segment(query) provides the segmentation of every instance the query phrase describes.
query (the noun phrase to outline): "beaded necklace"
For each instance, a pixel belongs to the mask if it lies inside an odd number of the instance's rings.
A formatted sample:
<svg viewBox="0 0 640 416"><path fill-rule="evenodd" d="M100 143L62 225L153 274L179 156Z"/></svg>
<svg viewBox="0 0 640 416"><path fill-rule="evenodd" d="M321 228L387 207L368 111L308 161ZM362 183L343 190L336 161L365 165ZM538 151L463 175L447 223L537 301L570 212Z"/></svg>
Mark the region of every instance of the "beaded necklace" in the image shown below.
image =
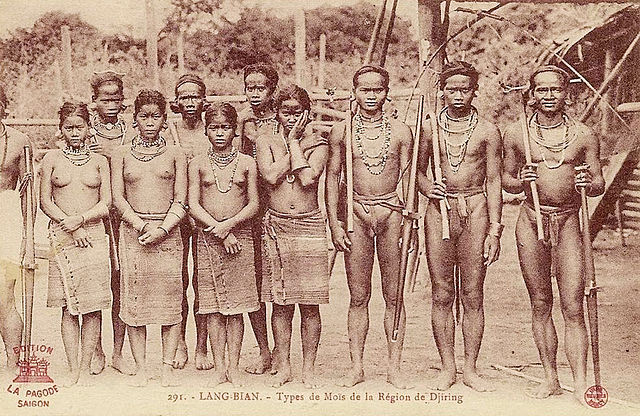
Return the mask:
<svg viewBox="0 0 640 416"><path fill-rule="evenodd" d="M166 151L166 140L162 136L158 136L154 141L148 142L141 139L139 135L133 138L131 145L131 153L133 157L142 162L147 162L162 154Z"/></svg>
<svg viewBox="0 0 640 416"><path fill-rule="evenodd" d="M272 123L273 123L277 124L276 120L276 116L274 113L273 115L266 117L260 118L256 117L255 120L256 127L260 128L264 125L268 125Z"/></svg>
<svg viewBox="0 0 640 416"><path fill-rule="evenodd" d="M438 126L445 132L444 137L447 159L453 173L457 172L464 160L469 142L478 123L478 113L476 108L472 106L470 114L461 118L454 118L448 115L448 106L442 109L439 114L437 120ZM459 130L454 130L449 127L449 122L466 122L467 126ZM464 135L462 141L458 143L454 143L451 138L457 135Z"/></svg>
<svg viewBox="0 0 640 416"><path fill-rule="evenodd" d="M365 130L363 118L358 112L354 117L355 142L364 165L372 175L379 175L384 171L388 157L391 140L391 124L383 111L380 123L371 127L376 128L380 128L378 135L374 138L365 135ZM372 155L367 152L363 143L363 138L370 142L377 142L383 136L383 141L380 147L376 153Z"/></svg>
<svg viewBox="0 0 640 416"><path fill-rule="evenodd" d="M89 162L91 158L91 153L89 149L83 144L79 149L75 149L68 145L64 148L62 150L63 155L73 164L76 166L82 166Z"/></svg>
<svg viewBox="0 0 640 416"><path fill-rule="evenodd" d="M545 126L538 123L538 113L536 112L531 117L529 121L529 128L534 127L536 133L534 137L535 143L539 145L542 160L546 167L550 169L555 169L559 167L564 163L565 155L565 151L577 136L575 134L570 137L569 132L569 119L566 114L562 114L562 121L550 126ZM543 136L543 130L552 130L561 126L564 126L563 140L558 143L549 143L547 139ZM561 153L555 164L551 164L547 161L545 149L553 154Z"/></svg>
<svg viewBox="0 0 640 416"><path fill-rule="evenodd" d="M233 181L239 162L238 152L236 148L234 146L228 155L220 155L213 151L212 147L208 153L210 163L214 177L216 187L220 193L228 193L232 189ZM228 184L226 188L221 188L219 179L217 173L218 170L223 170L231 164L235 160Z"/></svg>
<svg viewBox="0 0 640 416"><path fill-rule="evenodd" d="M92 117L91 124L91 133L95 136L97 136L108 140L112 140L124 137L127 129L126 124L124 120L120 114L118 114L116 123L106 122L108 123L102 123L99 118L98 114L96 114Z"/></svg>

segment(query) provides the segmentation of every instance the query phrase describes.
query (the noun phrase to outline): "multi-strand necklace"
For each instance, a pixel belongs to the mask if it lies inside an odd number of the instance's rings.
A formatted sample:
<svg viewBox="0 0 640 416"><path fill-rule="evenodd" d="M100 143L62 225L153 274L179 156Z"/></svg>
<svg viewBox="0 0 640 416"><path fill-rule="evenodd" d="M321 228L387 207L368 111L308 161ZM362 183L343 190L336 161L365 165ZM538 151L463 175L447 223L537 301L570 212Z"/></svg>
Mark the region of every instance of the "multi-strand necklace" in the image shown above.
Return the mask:
<svg viewBox="0 0 640 416"><path fill-rule="evenodd" d="M140 136L138 135L133 138L131 145L131 153L133 157L142 162L147 162L162 154L166 151L166 140L162 136L158 136L155 140L149 142L142 140Z"/></svg>
<svg viewBox="0 0 640 416"><path fill-rule="evenodd" d="M372 175L379 175L384 171L388 157L391 140L391 124L383 111L381 118L371 122L378 123L370 127L372 129L379 129L378 133L374 138L365 134L366 130L364 123L363 116L359 113L354 116L355 142L364 165ZM377 150L372 154L367 151L366 147L370 146L369 144L365 145L364 143L378 143L381 139L382 141Z"/></svg>
<svg viewBox="0 0 640 416"><path fill-rule="evenodd" d="M273 115L266 117L261 117L263 118L256 117L254 121L257 127L259 128L263 126L263 125L276 124L276 117L274 113Z"/></svg>
<svg viewBox="0 0 640 416"><path fill-rule="evenodd" d="M91 153L89 149L83 144L82 146L76 149L68 145L64 148L62 150L63 155L75 166L82 166L89 162L91 158Z"/></svg>
<svg viewBox="0 0 640 416"><path fill-rule="evenodd" d="M125 121L120 114L118 114L116 123L106 122L108 123L102 123L99 118L100 117L96 114L92 117L91 124L91 133L99 137L109 140L113 140L121 138L125 136L127 130Z"/></svg>
<svg viewBox="0 0 640 416"><path fill-rule="evenodd" d="M238 150L234 146L228 155L221 155L217 153L211 148L208 152L209 159L213 174L216 187L220 193L226 193L230 191L233 185L233 180L239 163ZM221 171L226 169L234 160L233 167L228 184L225 188L221 188L217 172L219 170Z"/></svg>
<svg viewBox="0 0 640 416"><path fill-rule="evenodd" d="M470 114L461 118L454 118L448 115L448 105L440 111L437 122L439 126L444 132L444 137L447 159L453 173L457 172L464 160L469 142L478 123L478 113L476 108L472 106ZM450 123L465 123L464 127L456 131L450 127ZM462 140L459 139L462 135Z"/></svg>
<svg viewBox="0 0 640 416"><path fill-rule="evenodd" d="M559 167L564 163L565 155L565 151L577 136L575 134L570 137L569 132L569 119L566 114L562 114L562 120L558 123L549 126L541 125L538 121L538 113L536 112L531 117L529 121L529 128L533 127L535 131L534 140L539 146L542 160L546 167L550 169L555 169ZM554 143L545 138L542 131L548 131L553 130L561 126L564 128L563 137L562 141ZM560 154L558 158L554 157L555 163L550 165L546 157L546 151L548 151L555 155Z"/></svg>

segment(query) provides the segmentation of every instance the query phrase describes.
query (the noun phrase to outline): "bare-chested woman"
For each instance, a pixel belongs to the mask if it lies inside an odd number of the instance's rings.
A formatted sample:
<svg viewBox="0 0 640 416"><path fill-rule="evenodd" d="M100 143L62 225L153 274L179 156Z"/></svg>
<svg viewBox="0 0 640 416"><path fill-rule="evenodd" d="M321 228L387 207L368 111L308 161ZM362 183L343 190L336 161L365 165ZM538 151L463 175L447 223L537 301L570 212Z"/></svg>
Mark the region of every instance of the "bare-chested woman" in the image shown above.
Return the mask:
<svg viewBox="0 0 640 416"><path fill-rule="evenodd" d="M271 131L277 124L276 116L273 106L273 98L279 79L277 71L273 66L265 63L247 65L243 70L244 90L249 105L240 111L238 115L239 136L235 141L243 153L256 157L256 143L258 138ZM277 365L272 360L272 353L268 345L266 311L266 304L261 301L259 310L249 314L251 324L259 349L259 358L257 362L248 366L245 370L252 374L262 374L270 370L273 374ZM260 207L258 215L254 219L253 231L256 278L257 287L260 289L262 282L262 219L268 198L263 181L259 174L258 181L258 191L260 195Z"/></svg>
<svg viewBox="0 0 640 416"><path fill-rule="evenodd" d="M439 82L445 106L436 116L440 140L440 155L443 177L443 182L428 179L426 175L429 159L433 160L431 129L426 129L420 150L418 185L421 192L430 199L424 219L427 257L432 286L432 326L442 366L441 371L430 387L439 390L446 390L456 381L454 303L456 296L460 296L463 309L462 328L465 351L462 382L478 391L489 391L494 388L477 374L476 363L480 348L484 327L483 288L487 266L498 259L500 247L502 199L501 174L501 138L497 127L480 116L472 103L478 84L478 73L468 62L452 61L443 68ZM451 239L443 240L439 202L443 199L447 200Z"/></svg>
<svg viewBox="0 0 640 416"><path fill-rule="evenodd" d="M124 106L124 97L123 74L109 70L94 73L91 79L92 97L94 110L90 118L90 137L87 141L87 145L90 150L105 156L110 160L112 152L119 146L127 143L130 139L131 132L123 116ZM112 206L110 212L110 216L104 220L109 236L113 241L110 246L111 250L111 288L113 300L111 311L113 338L112 367L124 374L132 374L132 371L123 359L122 352L126 330L126 326L119 317L120 307L120 274L116 250L119 234L119 216L117 210ZM105 359L100 334L97 345L96 352L93 357L91 365L91 374L99 374L105 368Z"/></svg>
<svg viewBox="0 0 640 416"><path fill-rule="evenodd" d="M199 307L198 313L208 320L209 332L216 368L209 385L216 385L228 380L236 386L242 386L243 378L238 368L244 330L243 313L250 313L259 309L257 289L255 279L253 244L250 220L258 213L257 170L253 157L240 153L232 143L237 129L237 113L232 105L225 103L212 105L205 113L206 132L212 147L206 154L196 156L189 165L189 191L190 213L198 223L197 292ZM225 358L225 348L228 348L228 367Z"/></svg>
<svg viewBox="0 0 640 416"><path fill-rule="evenodd" d="M203 133L204 127L202 116L208 104L206 100L206 87L202 79L194 74L184 74L178 80L175 87L175 100L171 104L171 108L174 113L180 114L181 118L179 121L172 121L173 125L169 131L175 145L179 146L185 153L188 163L197 155L206 154L209 148L209 142ZM195 265L197 261L197 234L191 219L187 217L180 224L180 230L183 243L182 271L183 285L183 293L181 334L174 364L174 368L183 369L188 361L188 348L185 337L185 333L189 308L187 300L187 291L191 274L193 278L192 285L196 294L193 309L196 331L195 365L197 370L207 370L213 367L213 361L208 358L207 349L207 323L205 318L198 313L199 304L196 289L197 274L195 272ZM194 269L190 270L189 257L190 251Z"/></svg>
<svg viewBox="0 0 640 416"><path fill-rule="evenodd" d="M567 358L573 374L576 399L585 405L584 394L587 388L586 374L588 341L583 308L585 283L579 216L581 201L579 190L584 187L590 197L603 194L604 185L599 156L599 140L587 126L569 117L565 111L570 76L561 68L554 66L545 66L536 70L529 79L535 113L528 119L532 164L526 164L522 128L518 122L509 126L504 135L505 165L503 176L503 188L512 193L526 192L526 201L522 204L516 227L516 239L521 269L531 301L533 335L545 373L545 381L529 394L536 398L544 398L562 393L558 378L556 357L558 340L552 317L553 295L551 277L552 262L556 264L556 277L562 313L565 324L565 346ZM543 220L544 240L538 240L535 213L532 203L531 180L537 184ZM587 171L575 171L582 164L588 164Z"/></svg>
<svg viewBox="0 0 640 416"><path fill-rule="evenodd" d="M315 363L321 332L321 322L319 305L329 303L329 279L327 267L328 259L325 222L320 210L318 200L318 182L327 161L328 147L325 139L314 134L308 125L311 103L307 92L298 86L292 85L281 90L274 99L279 124L256 141L258 166L268 192L268 208L264 217L264 249L261 300L273 303L272 326L275 341L274 362L277 366L273 385L278 387L292 380L290 353L292 330L292 321L297 303L301 317L301 335L303 359L302 381L307 388L314 388L318 386L315 374Z"/></svg>
<svg viewBox="0 0 640 416"><path fill-rule="evenodd" d="M14 293L16 279L20 276L20 270L21 260L20 255L26 208L25 198L21 198L17 188L19 181L24 178L25 172L24 146L30 144L28 137L22 133L4 124L1 120L6 116L8 100L4 90L0 85L0 213L0 236L0 301L0 330L3 340L7 357L7 366L11 374L16 374L19 354L14 353L14 349L19 350L22 334L22 320L16 309L16 301Z"/></svg>
<svg viewBox="0 0 640 416"><path fill-rule="evenodd" d="M180 325L182 321L182 243L178 226L186 213L187 179L185 155L179 147L168 145L160 133L166 125L166 99L159 91L141 90L134 103L134 118L139 134L133 138L132 143L116 149L112 157L112 178L113 200L122 217L119 250L121 265L121 306L120 317L126 323L136 367L135 385L145 385L148 380L146 365L146 325L157 324L162 325L162 369L161 384L173 385L173 364L180 335Z"/></svg>
<svg viewBox="0 0 640 416"><path fill-rule="evenodd" d="M345 135L346 125L343 121L333 127L330 134L330 154L327 169L326 205L333 243L338 250L345 252L345 263L350 296L348 319L348 332L352 368L339 384L349 387L364 381L363 357L366 338L369 326L368 304L371 296L371 282L374 256L376 252L380 265L383 297L385 302L384 327L387 339L388 355L388 366L387 381L397 387L402 388L406 387L400 376L400 366L406 320L403 307L397 343L391 341L401 252L398 242L401 236L402 206L396 191L404 169L408 166L412 135L408 126L390 118L383 110L389 88L389 73L382 68L367 65L359 69L353 77L353 85L358 111L353 118L353 140L352 144L354 197L354 232L348 234L338 219L339 177L345 162Z"/></svg>
<svg viewBox="0 0 640 416"><path fill-rule="evenodd" d="M42 211L51 219L49 230L52 252L52 257L49 262L49 287L47 305L51 307L62 307L61 332L71 376L65 384L90 384L90 364L97 345L101 322L101 310L109 308L111 304L109 257L109 248L102 219L108 217L111 194L108 160L104 156L91 152L86 145L89 127L89 114L86 104L66 102L59 110L60 128L66 143L65 149L48 152L42 160L40 190L40 203ZM78 344L81 340L81 359L78 363Z"/></svg>

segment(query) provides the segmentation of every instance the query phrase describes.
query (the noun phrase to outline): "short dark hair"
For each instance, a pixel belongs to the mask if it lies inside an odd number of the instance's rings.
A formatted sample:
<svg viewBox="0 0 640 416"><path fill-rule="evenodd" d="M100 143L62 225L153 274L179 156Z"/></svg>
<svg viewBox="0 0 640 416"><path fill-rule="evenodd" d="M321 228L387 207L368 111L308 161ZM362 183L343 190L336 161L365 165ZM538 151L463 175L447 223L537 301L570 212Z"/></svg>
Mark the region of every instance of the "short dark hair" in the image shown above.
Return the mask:
<svg viewBox="0 0 640 416"><path fill-rule="evenodd" d="M71 116L76 115L80 117L89 125L90 123L90 118L88 108L86 104L77 102L65 102L58 111L59 119L59 128L61 129L63 124L65 120Z"/></svg>
<svg viewBox="0 0 640 416"><path fill-rule="evenodd" d="M229 123L235 127L237 127L237 121L238 117L236 109L230 104L226 102L219 102L211 104L207 109L204 116L205 122L205 129L211 122L216 115L220 115L224 117Z"/></svg>
<svg viewBox="0 0 640 416"><path fill-rule="evenodd" d="M477 88L478 84L479 74L477 70L469 63L465 61L459 60L447 62L443 68L439 76L439 87L441 90L443 89L447 79L455 75L463 75L469 77L473 86L473 88Z"/></svg>
<svg viewBox="0 0 640 416"><path fill-rule="evenodd" d="M95 100L99 93L99 88L104 84L108 83L112 83L116 85L120 93L123 94L124 92L122 77L123 75L110 70L99 72L94 72L90 82L93 93L92 99Z"/></svg>
<svg viewBox="0 0 640 416"><path fill-rule="evenodd" d="M529 81L530 89L532 92L535 87L535 77L539 74L545 72L552 72L557 74L562 78L563 87L568 87L570 79L570 75L566 71L559 67L555 65L545 65L538 68L531 74Z"/></svg>
<svg viewBox="0 0 640 416"><path fill-rule="evenodd" d="M166 115L166 111L167 101L163 94L159 91L147 89L143 89L139 91L139 92L134 102L134 118L143 106L149 104L154 104L158 106L163 115Z"/></svg>
<svg viewBox="0 0 640 416"><path fill-rule="evenodd" d="M389 83L390 77L388 71L381 67L373 65L364 65L357 70L354 75L352 80L354 88L357 88L358 78L362 75L366 73L373 72L380 74L382 78L383 82L383 86L387 89L389 88Z"/></svg>
<svg viewBox="0 0 640 416"><path fill-rule="evenodd" d="M310 111L311 107L311 101L309 95L306 90L301 87L297 85L291 84L281 89L278 93L274 99L274 107L277 111L284 101L291 99L297 100L300 103L304 110Z"/></svg>
<svg viewBox="0 0 640 416"><path fill-rule="evenodd" d="M177 98L178 92L178 88L184 84L188 83L192 83L198 85L200 93L202 97L206 96L206 86L202 78L195 74L182 74L178 80L175 87L175 94Z"/></svg>
<svg viewBox="0 0 640 416"><path fill-rule="evenodd" d="M267 80L267 87L273 92L277 86L279 80L279 76L277 71L274 66L266 63L258 63L245 66L243 70L243 79L246 83L246 79L250 74L257 73L261 74L265 76Z"/></svg>

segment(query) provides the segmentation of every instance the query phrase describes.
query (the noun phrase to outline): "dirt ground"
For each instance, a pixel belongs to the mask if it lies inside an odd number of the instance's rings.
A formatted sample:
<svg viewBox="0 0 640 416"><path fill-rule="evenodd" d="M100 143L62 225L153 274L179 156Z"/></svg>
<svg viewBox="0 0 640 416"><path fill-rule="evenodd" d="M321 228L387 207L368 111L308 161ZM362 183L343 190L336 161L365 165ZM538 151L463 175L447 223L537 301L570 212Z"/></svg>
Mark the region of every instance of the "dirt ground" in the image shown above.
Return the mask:
<svg viewBox="0 0 640 416"><path fill-rule="evenodd" d="M18 400L25 400L26 391L53 385L20 385L11 381L4 368L0 368L2 379L0 398L0 414L73 415L129 414L144 415L211 414L358 414L467 414L486 415L509 414L538 415L595 414L596 410L582 409L568 393L544 400L530 399L524 391L534 383L492 368L492 365L512 366L531 365L521 371L528 376L542 377L542 369L536 366L538 356L531 333L529 303L515 253L514 230L518 207L505 206L505 229L501 259L489 269L485 287L486 328L479 363L480 372L495 384L496 392L478 394L460 383L440 397L427 387L427 380L435 376L439 361L430 325L430 288L424 257L414 292L406 294L407 332L402 366L407 378L415 387L401 391L385 382L386 348L382 326L383 309L378 269L374 271L373 295L370 306L371 324L365 352L366 382L350 389L336 387L334 383L349 367L346 321L348 296L342 259L338 258L331 284L331 305L322 307L323 330L317 364L324 386L315 390L305 390L300 381L301 357L299 331L294 331L292 350L295 381L278 389L269 387L269 376L248 376L245 387L237 389L227 383L214 388L206 388L208 372L196 371L192 360L184 370L178 371L181 387L162 388L157 377L145 388L129 387L125 376L108 367L101 375L95 377L95 386L65 389L35 400L48 400L49 408L18 408ZM611 401L597 413L609 415L640 414L640 285L637 271L640 267L640 236L630 236L626 249L621 247L616 233L605 230L597 237L595 258L598 282L605 289L599 294L600 340L603 384L611 398L633 402L625 406ZM40 260L36 283L33 343L53 347L49 375L56 381L64 371L64 355L59 328L61 311L45 307L47 264ZM559 333L559 362L561 383L571 386L571 376L563 349L563 322L556 302L554 317ZM160 366L160 328L153 325L148 332L148 362L157 376ZM247 319L241 364L245 365L256 359L258 350ZM105 350L110 356L111 330L109 319L104 319ZM461 364L463 356L461 331L458 327L456 356ZM193 321L191 317L188 326L191 353L195 342ZM126 358L132 362L127 341L125 345ZM22 389L17 395L11 392L17 385ZM297 314L294 328L300 324Z"/></svg>

